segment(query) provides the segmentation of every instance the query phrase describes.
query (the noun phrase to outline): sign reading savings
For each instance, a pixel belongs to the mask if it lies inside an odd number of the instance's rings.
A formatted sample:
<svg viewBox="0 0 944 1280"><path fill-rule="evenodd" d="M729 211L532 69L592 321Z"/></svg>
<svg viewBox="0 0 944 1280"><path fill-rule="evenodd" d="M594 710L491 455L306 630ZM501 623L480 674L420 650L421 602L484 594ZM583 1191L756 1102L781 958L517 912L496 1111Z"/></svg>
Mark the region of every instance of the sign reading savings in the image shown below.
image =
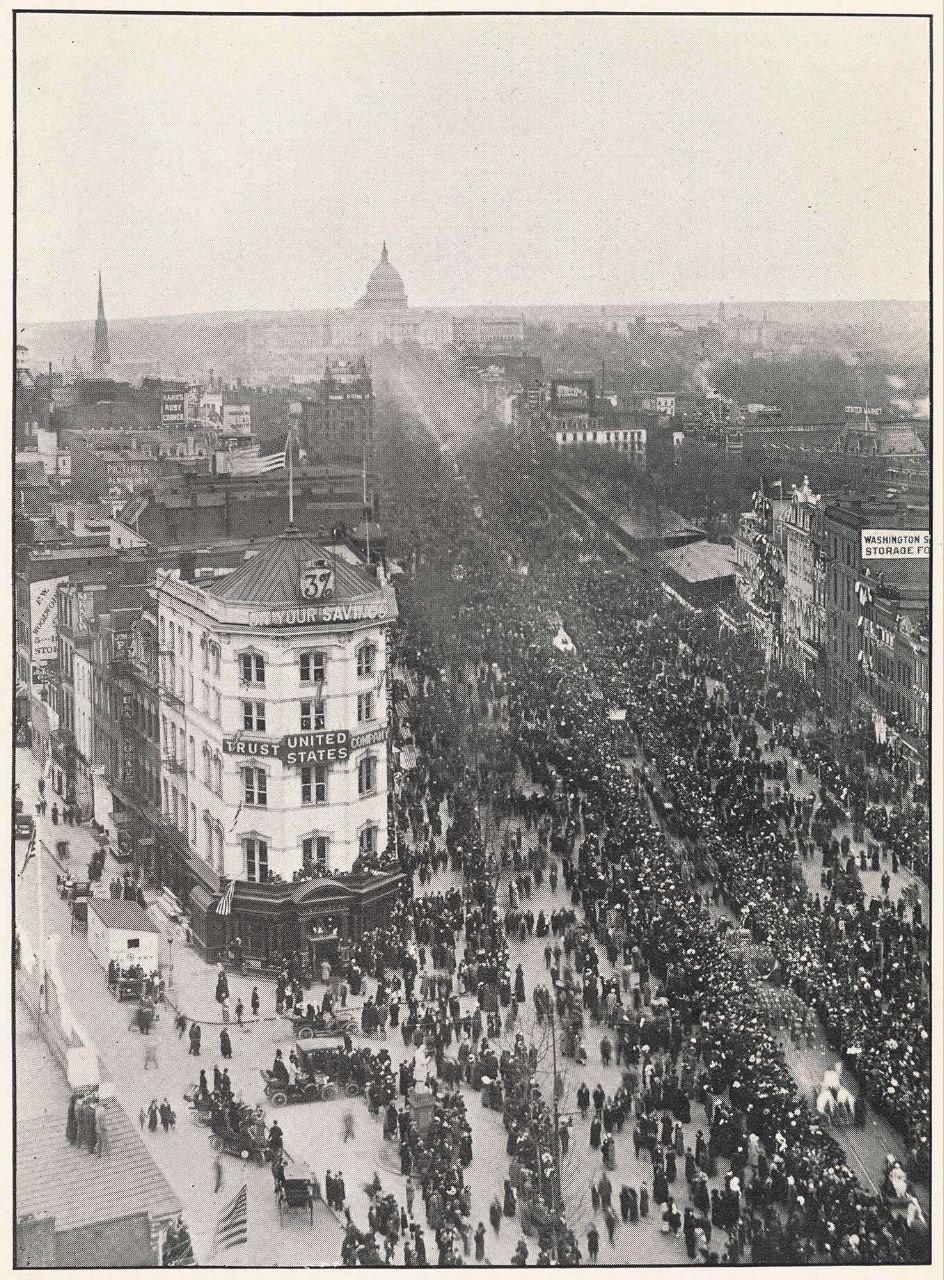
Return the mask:
<svg viewBox="0 0 944 1280"><path fill-rule="evenodd" d="M927 530L877 529L863 529L861 535L861 554L863 560L929 558L930 554L931 536Z"/></svg>

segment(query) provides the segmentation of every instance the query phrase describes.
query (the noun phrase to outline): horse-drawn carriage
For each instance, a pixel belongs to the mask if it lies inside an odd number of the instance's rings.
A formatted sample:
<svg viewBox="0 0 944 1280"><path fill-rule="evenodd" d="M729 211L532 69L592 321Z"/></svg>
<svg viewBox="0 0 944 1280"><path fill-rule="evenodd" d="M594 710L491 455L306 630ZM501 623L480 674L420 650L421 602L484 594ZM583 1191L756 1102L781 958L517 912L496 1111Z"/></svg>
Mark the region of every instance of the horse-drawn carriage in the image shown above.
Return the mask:
<svg viewBox="0 0 944 1280"><path fill-rule="evenodd" d="M337 1087L326 1074L319 1072L308 1074L299 1073L294 1080L287 1081L262 1069L259 1074L263 1077L265 1095L276 1107L292 1103L303 1103L315 1101L330 1101L337 1097L338 1093Z"/></svg>
<svg viewBox="0 0 944 1280"><path fill-rule="evenodd" d="M293 1031L298 1040L307 1040L318 1038L340 1037L346 1034L353 1035L358 1032L358 1024L355 1018L346 1013L337 1014L317 1011L311 1017L307 1014L291 1016Z"/></svg>
<svg viewBox="0 0 944 1280"><path fill-rule="evenodd" d="M300 1209L308 1214L310 1227L314 1224L315 1182L311 1170L305 1164L286 1163L282 1168L282 1174L276 1189L276 1193L280 1224L283 1225L286 1214L291 1211Z"/></svg>

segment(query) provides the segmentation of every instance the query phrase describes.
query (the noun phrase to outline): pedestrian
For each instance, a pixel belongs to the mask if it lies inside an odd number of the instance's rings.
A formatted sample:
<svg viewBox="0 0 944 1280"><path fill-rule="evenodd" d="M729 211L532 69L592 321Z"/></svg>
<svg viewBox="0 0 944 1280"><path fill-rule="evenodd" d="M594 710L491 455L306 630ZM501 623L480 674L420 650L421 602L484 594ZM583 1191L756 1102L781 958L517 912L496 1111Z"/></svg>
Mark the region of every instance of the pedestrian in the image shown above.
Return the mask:
<svg viewBox="0 0 944 1280"><path fill-rule="evenodd" d="M494 1232L497 1237L500 1233L501 1222L503 1216L502 1205L497 1196L494 1196L490 1204L489 1211L490 1221Z"/></svg>
<svg viewBox="0 0 944 1280"><path fill-rule="evenodd" d="M225 1026L220 1033L220 1052L223 1059L228 1059L232 1058L232 1046L229 1034Z"/></svg>
<svg viewBox="0 0 944 1280"><path fill-rule="evenodd" d="M475 1257L475 1262L483 1262L485 1259L485 1242L486 1230L483 1222L479 1221L474 1235Z"/></svg>
<svg viewBox="0 0 944 1280"><path fill-rule="evenodd" d="M588 1256L591 1263L596 1263L599 1251L599 1234L595 1224L591 1224L586 1231L587 1239Z"/></svg>
<svg viewBox="0 0 944 1280"><path fill-rule="evenodd" d="M178 1038L182 1039L187 1029L187 1019L184 1013L179 1011L176 1016L174 1024L178 1034Z"/></svg>
<svg viewBox="0 0 944 1280"><path fill-rule="evenodd" d="M237 997L235 1008L236 1023L239 1027L243 1027L243 1020L244 1006L241 998Z"/></svg>
<svg viewBox="0 0 944 1280"><path fill-rule="evenodd" d="M195 1022L191 1024L189 1031L189 1054L195 1056L200 1056L202 1031L199 1024Z"/></svg>
<svg viewBox="0 0 944 1280"><path fill-rule="evenodd" d="M343 1114L343 1144L346 1144L348 1140L355 1141L355 1130L353 1114L349 1109Z"/></svg>
<svg viewBox="0 0 944 1280"><path fill-rule="evenodd" d="M260 1006L260 999L257 986L253 986L250 999L250 1006L253 1017L258 1017Z"/></svg>
<svg viewBox="0 0 944 1280"><path fill-rule="evenodd" d="M143 1069L147 1070L152 1067L157 1070L159 1069L157 1050L157 1044L149 1038L144 1050L144 1062Z"/></svg>
<svg viewBox="0 0 944 1280"><path fill-rule="evenodd" d="M230 1020L229 1000L227 995L221 1002L221 1014L223 1024L228 1024Z"/></svg>

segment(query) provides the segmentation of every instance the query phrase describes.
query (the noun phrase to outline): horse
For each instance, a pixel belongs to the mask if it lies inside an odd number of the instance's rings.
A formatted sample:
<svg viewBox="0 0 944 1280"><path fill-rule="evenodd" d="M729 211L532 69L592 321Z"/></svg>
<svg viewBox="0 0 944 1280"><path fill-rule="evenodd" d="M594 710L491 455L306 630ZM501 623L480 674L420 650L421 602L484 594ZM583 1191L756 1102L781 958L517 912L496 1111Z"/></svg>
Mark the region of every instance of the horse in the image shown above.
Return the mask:
<svg viewBox="0 0 944 1280"><path fill-rule="evenodd" d="M827 1123L832 1121L836 1105L836 1100L831 1092L828 1088L824 1088L818 1094L816 1100L816 1109L819 1115L825 1119Z"/></svg>
<svg viewBox="0 0 944 1280"><path fill-rule="evenodd" d="M851 1092L841 1085L834 1095L834 1119L836 1123L852 1124L854 1120L855 1114L855 1099Z"/></svg>

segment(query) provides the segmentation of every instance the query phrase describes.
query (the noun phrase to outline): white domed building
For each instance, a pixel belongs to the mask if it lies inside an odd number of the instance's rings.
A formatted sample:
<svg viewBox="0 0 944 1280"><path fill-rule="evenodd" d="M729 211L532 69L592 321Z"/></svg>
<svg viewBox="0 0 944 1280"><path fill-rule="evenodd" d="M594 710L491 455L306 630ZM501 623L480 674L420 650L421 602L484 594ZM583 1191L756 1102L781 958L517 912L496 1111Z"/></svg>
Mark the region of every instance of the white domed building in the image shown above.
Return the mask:
<svg viewBox="0 0 944 1280"><path fill-rule="evenodd" d="M357 308L375 311L396 311L405 310L408 306L406 291L401 277L395 267L390 263L386 242L384 242L380 260L370 275L365 293L356 303Z"/></svg>

